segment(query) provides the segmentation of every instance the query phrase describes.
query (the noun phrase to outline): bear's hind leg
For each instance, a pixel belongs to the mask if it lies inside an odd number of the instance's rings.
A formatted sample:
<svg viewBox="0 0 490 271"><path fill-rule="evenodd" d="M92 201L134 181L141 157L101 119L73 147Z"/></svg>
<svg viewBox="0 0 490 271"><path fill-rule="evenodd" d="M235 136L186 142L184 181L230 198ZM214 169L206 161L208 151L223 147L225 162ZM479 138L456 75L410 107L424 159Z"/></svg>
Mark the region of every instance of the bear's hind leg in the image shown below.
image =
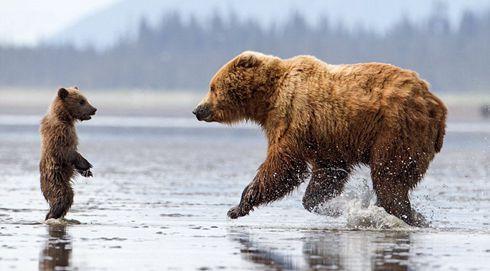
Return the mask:
<svg viewBox="0 0 490 271"><path fill-rule="evenodd" d="M306 210L313 212L317 206L341 194L351 171L348 167L342 166L333 166L320 163L318 163L312 166L312 177L307 187L303 200L303 205Z"/></svg>
<svg viewBox="0 0 490 271"><path fill-rule="evenodd" d="M53 218L55 219L62 218L64 217L70 208L71 206L71 202L59 201L57 201L51 206L49 211L46 216L46 220Z"/></svg>
<svg viewBox="0 0 490 271"><path fill-rule="evenodd" d="M388 158L383 161L374 161L371 166L371 175L373 182L373 187L377 196L377 205L382 207L389 213L401 219L410 225L415 226L425 225L425 221L421 215L412 210L409 197L409 193L422 178L428 166L428 162L423 157L403 159L399 157Z"/></svg>
<svg viewBox="0 0 490 271"><path fill-rule="evenodd" d="M55 219L62 218L66 215L69 210L70 209L73 202L73 193L70 188L68 191L65 191L64 195L53 200L53 202L50 202L50 209L46 216L46 220L53 218Z"/></svg>
<svg viewBox="0 0 490 271"><path fill-rule="evenodd" d="M411 206L409 196L409 188L405 186L397 184L393 184L391 181L377 177L373 177L373 186L377 196L377 205L384 208L386 212L393 215L397 217L405 222L410 225L414 225L414 221L412 219Z"/></svg>

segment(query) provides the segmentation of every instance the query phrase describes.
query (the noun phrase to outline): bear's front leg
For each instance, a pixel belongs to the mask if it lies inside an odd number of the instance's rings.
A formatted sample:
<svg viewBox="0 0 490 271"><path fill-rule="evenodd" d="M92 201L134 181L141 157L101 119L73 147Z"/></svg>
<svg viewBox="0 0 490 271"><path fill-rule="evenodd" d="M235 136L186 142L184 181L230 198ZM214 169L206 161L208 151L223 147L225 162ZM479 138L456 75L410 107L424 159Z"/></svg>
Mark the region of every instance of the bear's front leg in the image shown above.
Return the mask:
<svg viewBox="0 0 490 271"><path fill-rule="evenodd" d="M73 165L79 174L80 174L84 177L92 177L93 175L91 171L89 170L93 167L92 166L80 153L76 152L75 151L72 155L71 160Z"/></svg>
<svg viewBox="0 0 490 271"><path fill-rule="evenodd" d="M258 182L254 181L247 186L242 193L241 199L239 205L233 207L229 210L227 214L231 219L235 219L247 215L252 210L254 206L258 205L257 200L259 196L260 190L258 186Z"/></svg>
<svg viewBox="0 0 490 271"><path fill-rule="evenodd" d="M277 200L283 197L304 181L307 173L307 165L302 158L296 157L291 153L283 151L270 151L266 160L260 167L257 174L253 180L244 190L239 204L228 211L228 216L233 219L247 215L254 207Z"/></svg>

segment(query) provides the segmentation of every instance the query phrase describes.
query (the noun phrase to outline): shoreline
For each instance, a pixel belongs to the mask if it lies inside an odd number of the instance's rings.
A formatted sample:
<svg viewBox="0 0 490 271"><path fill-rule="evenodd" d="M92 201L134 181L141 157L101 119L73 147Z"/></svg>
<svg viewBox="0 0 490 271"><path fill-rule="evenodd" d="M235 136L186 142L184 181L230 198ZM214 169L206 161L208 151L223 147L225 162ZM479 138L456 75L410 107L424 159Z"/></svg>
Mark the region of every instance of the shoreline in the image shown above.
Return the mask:
<svg viewBox="0 0 490 271"><path fill-rule="evenodd" d="M162 90L90 90L86 91L82 90L89 100L99 109L99 113L107 116L156 117L192 117L192 111L195 106L206 95L206 90L201 91L175 90L166 91ZM7 115L44 115L56 93L56 90L41 90L9 88L0 89L0 114ZM446 104L449 112L448 121L484 121L485 119L481 113L481 106L490 104L490 93L467 93L463 94L449 93L437 94Z"/></svg>

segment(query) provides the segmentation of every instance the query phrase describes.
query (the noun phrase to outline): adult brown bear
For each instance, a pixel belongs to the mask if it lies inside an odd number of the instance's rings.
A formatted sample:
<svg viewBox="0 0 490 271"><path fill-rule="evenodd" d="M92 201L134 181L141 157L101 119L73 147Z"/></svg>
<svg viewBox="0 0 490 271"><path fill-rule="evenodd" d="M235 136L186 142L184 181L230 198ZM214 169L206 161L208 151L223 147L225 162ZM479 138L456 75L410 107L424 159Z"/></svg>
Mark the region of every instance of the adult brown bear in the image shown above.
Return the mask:
<svg viewBox="0 0 490 271"><path fill-rule="evenodd" d="M435 154L441 150L445 132L446 108L442 102L428 90L428 84L415 73L389 64L373 63L346 65L330 65L310 56L299 56L289 59L283 59L254 52L243 52L222 67L211 80L210 91L193 112L199 120L211 122L232 123L242 120L250 120L259 124L266 133L268 144L267 158L260 167L256 176L243 192L240 203L228 212L229 217L236 218L246 215L255 207L282 198L305 180L311 167L311 179L303 199L303 206L311 212L316 206L340 194L353 168L360 163L371 167L371 175L378 202L385 210L412 225L418 224L410 206L409 193L422 178Z"/></svg>

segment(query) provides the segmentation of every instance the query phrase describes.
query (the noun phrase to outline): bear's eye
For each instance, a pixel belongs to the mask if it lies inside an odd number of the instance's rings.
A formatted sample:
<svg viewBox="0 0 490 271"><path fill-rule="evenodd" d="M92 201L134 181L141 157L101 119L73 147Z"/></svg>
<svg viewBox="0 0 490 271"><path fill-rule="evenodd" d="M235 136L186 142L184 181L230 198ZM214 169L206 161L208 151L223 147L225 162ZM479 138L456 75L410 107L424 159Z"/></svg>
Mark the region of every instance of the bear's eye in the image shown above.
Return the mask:
<svg viewBox="0 0 490 271"><path fill-rule="evenodd" d="M215 87L213 86L210 87L210 92L213 93L215 92Z"/></svg>
<svg viewBox="0 0 490 271"><path fill-rule="evenodd" d="M80 99L79 104L83 106L86 102L85 100L81 100Z"/></svg>

